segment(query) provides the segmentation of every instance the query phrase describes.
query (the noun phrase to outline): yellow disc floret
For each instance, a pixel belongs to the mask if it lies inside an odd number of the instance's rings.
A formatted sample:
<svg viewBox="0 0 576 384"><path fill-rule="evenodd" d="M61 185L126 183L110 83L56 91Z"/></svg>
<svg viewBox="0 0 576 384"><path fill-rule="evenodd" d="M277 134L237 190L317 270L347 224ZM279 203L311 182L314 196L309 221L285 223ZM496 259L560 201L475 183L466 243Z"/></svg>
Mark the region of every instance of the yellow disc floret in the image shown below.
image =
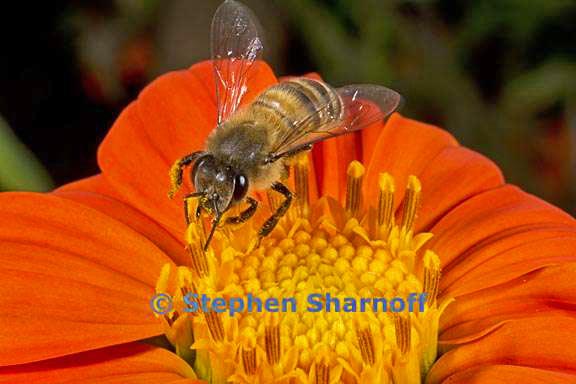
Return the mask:
<svg viewBox="0 0 576 384"><path fill-rule="evenodd" d="M188 308L179 308L164 317L168 339L193 365L199 377L215 382L267 383L282 382L307 383L419 383L436 358L438 320L448 301L437 303L441 261L433 251L423 249L431 234L413 232L422 190L421 182L414 176L409 177L397 224L394 215L396 209L394 198L396 186L392 175L385 173L378 178L378 200L374 205L362 200L364 168L360 162L350 163L347 176L347 194L344 207L324 198L312 204L308 199L308 164L302 157L294 162L297 200L288 214L257 249L252 246L257 235L251 222L237 228L222 230L206 253L201 246L204 235L201 222L191 224L186 234L191 260L172 287L168 285L169 266L162 271L157 290L179 296ZM192 327L189 333L174 329L175 325ZM194 297L194 311L190 311L191 303L183 297ZM224 311L213 311L216 304L223 304ZM187 319L184 325L176 324L181 317Z"/></svg>

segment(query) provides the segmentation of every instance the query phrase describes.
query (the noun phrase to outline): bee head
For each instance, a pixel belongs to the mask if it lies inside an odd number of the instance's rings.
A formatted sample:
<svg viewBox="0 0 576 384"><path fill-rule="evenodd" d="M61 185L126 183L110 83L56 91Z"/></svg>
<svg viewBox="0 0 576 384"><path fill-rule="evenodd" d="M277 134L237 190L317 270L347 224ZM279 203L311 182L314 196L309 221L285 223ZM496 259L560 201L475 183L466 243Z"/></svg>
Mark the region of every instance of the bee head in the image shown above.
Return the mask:
<svg viewBox="0 0 576 384"><path fill-rule="evenodd" d="M203 208L217 216L225 212L230 206L241 201L245 196L248 190L248 180L245 176L228 165L220 164L216 160L211 154L206 154L197 160L192 169L192 179L194 183L196 191L203 194L202 202Z"/></svg>

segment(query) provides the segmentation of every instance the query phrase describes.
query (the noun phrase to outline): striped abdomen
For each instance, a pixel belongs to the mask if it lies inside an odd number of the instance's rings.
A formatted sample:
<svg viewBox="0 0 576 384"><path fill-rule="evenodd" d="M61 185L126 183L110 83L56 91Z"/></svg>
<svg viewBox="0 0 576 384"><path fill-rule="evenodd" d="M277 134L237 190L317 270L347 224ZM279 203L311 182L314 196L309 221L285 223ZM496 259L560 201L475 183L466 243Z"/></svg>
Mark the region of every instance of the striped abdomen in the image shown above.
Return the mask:
<svg viewBox="0 0 576 384"><path fill-rule="evenodd" d="M292 135L315 131L329 123L339 121L342 117L344 108L342 100L336 91L328 85L322 82L305 78L297 78L273 86L264 91L250 106L254 115L264 116L279 130L276 142L281 142Z"/></svg>

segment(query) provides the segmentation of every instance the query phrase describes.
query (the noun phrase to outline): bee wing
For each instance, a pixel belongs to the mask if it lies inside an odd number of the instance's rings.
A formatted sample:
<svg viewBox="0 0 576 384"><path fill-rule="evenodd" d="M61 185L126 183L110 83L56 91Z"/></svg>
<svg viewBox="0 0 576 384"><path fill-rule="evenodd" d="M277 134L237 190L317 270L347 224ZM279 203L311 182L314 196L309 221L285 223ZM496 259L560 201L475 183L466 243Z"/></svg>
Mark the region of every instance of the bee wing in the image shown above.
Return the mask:
<svg viewBox="0 0 576 384"><path fill-rule="evenodd" d="M385 119L398 109L402 101L401 95L394 91L382 86L366 84L367 85L350 85L337 89L343 103L343 112L341 116L332 116L323 119L325 123L318 125L311 124L319 114L326 114L331 109L329 103L317 106L315 111L292 125L291 129L278 137L273 152L270 156L274 158L279 158L289 154L300 147L312 144L327 139L362 129L374 123Z"/></svg>
<svg viewBox="0 0 576 384"><path fill-rule="evenodd" d="M237 109L243 96L247 90L247 79L254 62L260 58L263 46L259 32L259 25L257 19L249 9L239 2L232 0L226 0L217 10L212 21L211 34L211 55L214 69L218 118L218 125Z"/></svg>

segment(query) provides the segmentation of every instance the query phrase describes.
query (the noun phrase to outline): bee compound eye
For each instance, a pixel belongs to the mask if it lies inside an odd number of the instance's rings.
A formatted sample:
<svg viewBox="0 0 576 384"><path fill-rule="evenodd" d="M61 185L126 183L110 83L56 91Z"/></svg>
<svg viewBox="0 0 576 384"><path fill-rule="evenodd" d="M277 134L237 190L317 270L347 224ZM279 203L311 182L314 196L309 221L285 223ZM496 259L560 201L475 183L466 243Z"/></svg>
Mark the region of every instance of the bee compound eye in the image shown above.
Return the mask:
<svg viewBox="0 0 576 384"><path fill-rule="evenodd" d="M236 174L235 177L234 190L233 199L237 201L243 199L246 194L248 190L248 180L245 176L241 174Z"/></svg>
<svg viewBox="0 0 576 384"><path fill-rule="evenodd" d="M202 189L209 184L214 177L215 170L214 169L214 160L211 155L206 155L201 157L195 162L191 172L192 181L197 189Z"/></svg>

